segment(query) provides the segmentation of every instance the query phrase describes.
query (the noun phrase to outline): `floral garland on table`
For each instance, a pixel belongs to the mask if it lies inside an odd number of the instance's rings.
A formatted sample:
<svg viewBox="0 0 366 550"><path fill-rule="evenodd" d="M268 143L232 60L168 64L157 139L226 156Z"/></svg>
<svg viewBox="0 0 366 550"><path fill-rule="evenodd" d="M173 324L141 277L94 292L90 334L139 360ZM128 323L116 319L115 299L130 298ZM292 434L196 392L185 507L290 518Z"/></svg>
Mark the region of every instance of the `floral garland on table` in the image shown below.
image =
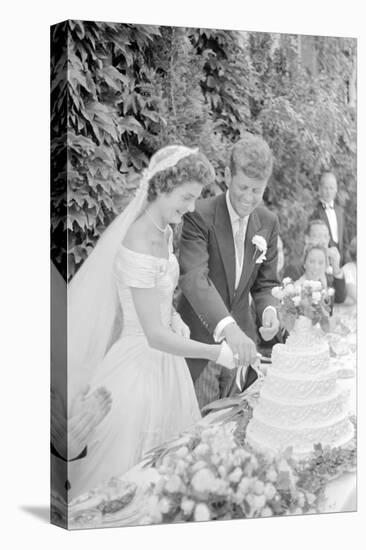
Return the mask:
<svg viewBox="0 0 366 550"><path fill-rule="evenodd" d="M346 449L332 449L315 446L314 453L309 459L302 461L294 461L290 447L281 455L274 456L255 454L251 448L238 442L235 421L222 426L214 425L202 429L199 438L196 433L187 443L163 456L156 466L159 477L158 481L151 486L149 494L149 518L144 518L143 522L162 523L275 516L316 513L323 498L325 486L329 480L347 471L355 470L356 460L356 447L354 443Z"/></svg>
<svg viewBox="0 0 366 550"><path fill-rule="evenodd" d="M278 311L281 324L286 330L291 331L297 319L301 316L307 317L311 320L313 325L319 323L321 327L324 331L329 331L329 326L330 306L331 298L334 294L334 289L330 288L328 289L322 288L322 283L319 281L305 281L293 283L290 277L286 277L283 281L281 286L273 287L272 294L279 302Z"/></svg>

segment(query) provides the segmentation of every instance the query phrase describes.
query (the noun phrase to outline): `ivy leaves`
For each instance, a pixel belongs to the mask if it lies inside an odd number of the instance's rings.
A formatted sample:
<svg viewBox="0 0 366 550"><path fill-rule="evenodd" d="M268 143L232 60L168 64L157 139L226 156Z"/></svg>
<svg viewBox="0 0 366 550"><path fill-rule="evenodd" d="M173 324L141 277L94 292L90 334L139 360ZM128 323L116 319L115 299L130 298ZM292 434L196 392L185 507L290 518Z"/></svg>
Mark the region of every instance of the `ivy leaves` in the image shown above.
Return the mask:
<svg viewBox="0 0 366 550"><path fill-rule="evenodd" d="M315 75L302 62L299 41L313 39L288 35L97 22L67 21L52 28L51 93L52 256L65 276L70 279L91 250L102 231L130 199L136 185L137 174L146 166L152 153L162 146L174 142L199 147L214 164L218 185L224 190L224 168L230 146L246 130L262 134L269 143L275 155L275 165L266 199L279 216L285 248L289 261L294 261L297 251L302 250L301 238L314 202L322 168L332 168L337 172L340 199L346 207L347 222L354 234L356 226L356 136L355 109L345 100L352 97L350 84L354 79L355 40L318 37L311 43ZM67 248L70 256L68 274L66 269Z"/></svg>

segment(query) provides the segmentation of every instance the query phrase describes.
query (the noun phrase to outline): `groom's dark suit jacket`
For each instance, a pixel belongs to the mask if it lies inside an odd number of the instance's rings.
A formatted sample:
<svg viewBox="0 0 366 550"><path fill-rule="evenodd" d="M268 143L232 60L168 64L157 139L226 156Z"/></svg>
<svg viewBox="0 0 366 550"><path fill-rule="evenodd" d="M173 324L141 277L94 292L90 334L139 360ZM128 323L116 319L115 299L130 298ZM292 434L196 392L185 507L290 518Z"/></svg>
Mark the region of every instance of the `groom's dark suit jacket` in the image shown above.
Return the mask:
<svg viewBox="0 0 366 550"><path fill-rule="evenodd" d="M218 322L226 316L232 316L243 331L256 342L256 322L253 318L249 304L249 291L254 301L257 317L260 325L263 310L269 305L275 305L276 301L271 294L271 289L279 284L277 278L277 241L279 226L277 217L265 207L261 206L255 209L249 217L246 233L244 249L244 265L238 288L235 291L235 250L231 224L226 202L226 194L216 197L197 201L195 212L185 215L181 238L179 259L181 272L180 283L182 295L178 304L178 310L191 332L191 338L200 342L213 343L213 334ZM260 254L252 243L253 235L260 235L265 238L268 247L266 258L262 264L255 263ZM203 359L187 359L193 380L199 376L208 362Z"/></svg>

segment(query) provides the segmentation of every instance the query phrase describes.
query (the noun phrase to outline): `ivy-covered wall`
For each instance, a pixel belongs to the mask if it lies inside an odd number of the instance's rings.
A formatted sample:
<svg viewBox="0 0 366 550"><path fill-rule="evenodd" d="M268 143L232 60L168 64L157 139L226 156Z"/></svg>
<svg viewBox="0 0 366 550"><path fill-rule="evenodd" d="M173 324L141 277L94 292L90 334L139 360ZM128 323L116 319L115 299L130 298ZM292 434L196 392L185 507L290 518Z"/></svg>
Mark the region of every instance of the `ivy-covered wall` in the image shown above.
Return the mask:
<svg viewBox="0 0 366 550"><path fill-rule="evenodd" d="M103 230L130 199L138 181L138 175L154 151L169 142L200 146L214 164L217 175L217 186L223 190L223 172L229 147L246 130L261 133L269 143L275 155L275 167L265 199L268 205L278 213L287 259L292 260L301 254L304 229L316 198L320 174L323 169L334 169L339 183L339 201L344 204L351 237L356 231L356 117L354 101L350 96L355 73L356 40L341 38L305 37L260 33L94 22L68 21L51 28L51 176L52 258L69 280L90 252Z"/></svg>

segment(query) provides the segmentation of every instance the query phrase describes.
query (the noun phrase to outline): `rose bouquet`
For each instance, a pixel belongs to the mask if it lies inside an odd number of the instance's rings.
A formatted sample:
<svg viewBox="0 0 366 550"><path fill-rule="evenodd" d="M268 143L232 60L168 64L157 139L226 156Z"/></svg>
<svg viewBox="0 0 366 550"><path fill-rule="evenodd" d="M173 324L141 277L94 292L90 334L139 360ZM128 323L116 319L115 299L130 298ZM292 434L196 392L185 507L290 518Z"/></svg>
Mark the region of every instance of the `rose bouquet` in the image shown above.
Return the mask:
<svg viewBox="0 0 366 550"><path fill-rule="evenodd" d="M318 500L320 496L297 486L298 476L290 449L281 456L257 456L248 448L237 443L234 433L234 423L229 423L222 426L214 425L203 429L199 439L195 438L195 447L184 445L164 456L157 468L159 476L158 481L152 485L149 500L149 522L157 523L179 521L205 521L213 519L225 519L259 517L266 517L277 515L315 513Z"/></svg>
<svg viewBox="0 0 366 550"><path fill-rule="evenodd" d="M296 319L302 316L310 319L313 325L319 323L324 331L329 331L329 322L331 299L335 290L331 288L327 289L323 288L321 282L305 280L300 282L294 282L288 277L283 280L282 285L272 289L272 294L279 302L278 312L281 325L290 332L294 326Z"/></svg>

